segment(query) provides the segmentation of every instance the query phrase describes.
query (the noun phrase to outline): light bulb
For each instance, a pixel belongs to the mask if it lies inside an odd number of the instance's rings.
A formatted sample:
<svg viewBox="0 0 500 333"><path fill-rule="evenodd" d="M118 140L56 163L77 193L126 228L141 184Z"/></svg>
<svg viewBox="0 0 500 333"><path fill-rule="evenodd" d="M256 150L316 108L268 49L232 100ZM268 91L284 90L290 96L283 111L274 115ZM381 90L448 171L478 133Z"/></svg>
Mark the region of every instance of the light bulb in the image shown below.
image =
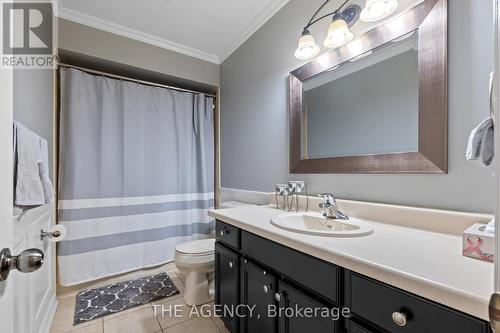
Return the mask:
<svg viewBox="0 0 500 333"><path fill-rule="evenodd" d="M346 21L342 18L338 17L334 18L328 29L328 34L324 42L324 46L330 48L336 48L344 45L348 43L352 40L354 36L349 29Z"/></svg>
<svg viewBox="0 0 500 333"><path fill-rule="evenodd" d="M380 20L392 14L397 8L399 4L397 0L367 0L365 8L361 11L360 19L365 22L372 22Z"/></svg>
<svg viewBox="0 0 500 333"><path fill-rule="evenodd" d="M295 53L295 58L302 60L306 60L311 58L315 56L320 52L320 48L315 42L314 37L308 32L310 31L305 30L302 35L302 36L299 40L298 47Z"/></svg>

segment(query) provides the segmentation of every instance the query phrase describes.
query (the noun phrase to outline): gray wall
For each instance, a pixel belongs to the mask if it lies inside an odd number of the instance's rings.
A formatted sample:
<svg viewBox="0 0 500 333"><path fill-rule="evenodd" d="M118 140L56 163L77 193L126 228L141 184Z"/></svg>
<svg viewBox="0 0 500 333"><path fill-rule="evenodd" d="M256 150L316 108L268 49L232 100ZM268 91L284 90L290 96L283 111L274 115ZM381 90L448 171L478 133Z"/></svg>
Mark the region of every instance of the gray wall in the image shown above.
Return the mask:
<svg viewBox="0 0 500 333"><path fill-rule="evenodd" d="M14 96L13 100L14 120L18 121L47 140L49 144L49 161L52 179L53 165L52 161L53 153L53 80L53 71L45 69L29 70L15 70L13 82Z"/></svg>
<svg viewBox="0 0 500 333"><path fill-rule="evenodd" d="M221 186L226 187L260 191L272 191L274 184L291 179L306 179L311 193L330 191L342 198L468 211L492 212L494 195L492 168L486 169L465 160L465 153L469 133L488 113L488 74L493 68L493 9L491 0L471 0L449 1L449 175L288 175L288 162L287 77L290 71L304 63L294 59L293 54L301 28L309 17L323 1L319 0L304 1L292 0L272 18L221 65ZM324 21L321 33L326 31L328 22ZM316 35L317 42L321 42L323 35Z"/></svg>
<svg viewBox="0 0 500 333"><path fill-rule="evenodd" d="M124 37L60 18L58 21L58 47L62 49L77 53L95 57L168 75L214 86L219 86L219 65L168 50L135 40Z"/></svg>
<svg viewBox="0 0 500 333"><path fill-rule="evenodd" d="M307 157L322 157L351 156L382 153L407 152L413 152L418 151L418 52L411 50L377 63L365 68L307 91L304 97L307 113ZM365 57L368 62L370 57Z"/></svg>

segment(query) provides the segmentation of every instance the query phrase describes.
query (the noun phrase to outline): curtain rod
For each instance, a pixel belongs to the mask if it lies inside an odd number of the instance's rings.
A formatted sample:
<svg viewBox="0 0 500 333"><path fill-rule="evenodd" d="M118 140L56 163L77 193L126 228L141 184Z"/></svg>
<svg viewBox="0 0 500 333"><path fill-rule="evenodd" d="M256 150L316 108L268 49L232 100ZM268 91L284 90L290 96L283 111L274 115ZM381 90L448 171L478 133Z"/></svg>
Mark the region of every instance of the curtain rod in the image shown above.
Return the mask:
<svg viewBox="0 0 500 333"><path fill-rule="evenodd" d="M113 74L91 69L81 67L73 65L58 62L57 65L60 67L64 67L77 69L87 73L99 75L121 80L138 83L151 86L158 87L184 92L196 94L203 94L208 97L217 98L217 95L205 93L198 91L181 88L160 84L148 81L140 80Z"/></svg>

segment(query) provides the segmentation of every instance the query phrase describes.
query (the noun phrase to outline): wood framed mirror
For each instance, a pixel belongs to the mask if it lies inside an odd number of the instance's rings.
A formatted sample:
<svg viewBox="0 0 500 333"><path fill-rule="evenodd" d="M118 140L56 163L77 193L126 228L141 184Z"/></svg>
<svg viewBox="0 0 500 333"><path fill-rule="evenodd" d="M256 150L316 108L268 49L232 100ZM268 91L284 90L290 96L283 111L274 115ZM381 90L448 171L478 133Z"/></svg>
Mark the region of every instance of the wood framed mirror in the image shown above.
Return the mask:
<svg viewBox="0 0 500 333"><path fill-rule="evenodd" d="M447 98L447 0L424 0L398 16L364 33L347 45L329 52L313 60L290 73L289 83L290 173L447 173L448 168L447 139L448 135Z"/></svg>

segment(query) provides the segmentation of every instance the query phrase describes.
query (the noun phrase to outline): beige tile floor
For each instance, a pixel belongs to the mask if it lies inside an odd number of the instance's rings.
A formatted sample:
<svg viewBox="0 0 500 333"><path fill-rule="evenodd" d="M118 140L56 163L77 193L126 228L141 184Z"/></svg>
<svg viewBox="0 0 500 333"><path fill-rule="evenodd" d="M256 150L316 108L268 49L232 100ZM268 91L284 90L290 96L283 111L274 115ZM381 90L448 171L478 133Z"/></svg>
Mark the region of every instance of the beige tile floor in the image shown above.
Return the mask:
<svg viewBox="0 0 500 333"><path fill-rule="evenodd" d="M184 285L181 279L175 274L169 273L174 283L178 288L181 294L101 318L97 319L93 321L73 326L73 318L75 306L75 296L73 295L63 297L59 299L59 305L51 329L51 333L158 333L162 332L167 333L229 333L219 318L201 316L197 316L196 313L201 313L201 310L193 311L189 306L184 303L182 296L184 289ZM171 316L167 313L161 314L162 307L156 306L157 312L156 317L153 305L161 305L165 309L172 309ZM177 309L182 315L182 317L174 316L173 309Z"/></svg>

